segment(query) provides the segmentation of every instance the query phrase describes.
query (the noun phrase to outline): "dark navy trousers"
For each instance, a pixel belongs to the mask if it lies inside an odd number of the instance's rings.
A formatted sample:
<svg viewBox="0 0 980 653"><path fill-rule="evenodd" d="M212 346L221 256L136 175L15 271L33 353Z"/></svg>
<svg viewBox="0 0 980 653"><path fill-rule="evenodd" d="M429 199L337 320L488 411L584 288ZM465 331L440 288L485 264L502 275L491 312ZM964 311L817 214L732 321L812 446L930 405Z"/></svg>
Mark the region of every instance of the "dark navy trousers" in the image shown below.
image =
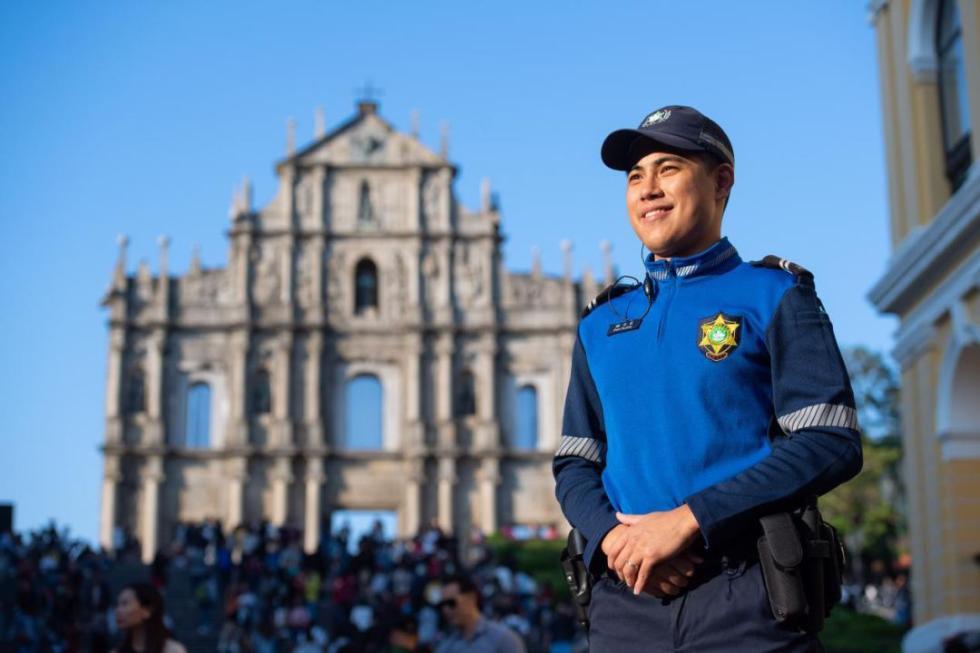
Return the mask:
<svg viewBox="0 0 980 653"><path fill-rule="evenodd" d="M713 652L786 653L820 652L824 650L817 637L780 626L772 617L758 561L751 560L729 564L715 563L702 566L683 595L668 600L658 599L645 593L635 597L625 583L605 575L594 585L589 609L590 629L590 653L706 653Z"/></svg>

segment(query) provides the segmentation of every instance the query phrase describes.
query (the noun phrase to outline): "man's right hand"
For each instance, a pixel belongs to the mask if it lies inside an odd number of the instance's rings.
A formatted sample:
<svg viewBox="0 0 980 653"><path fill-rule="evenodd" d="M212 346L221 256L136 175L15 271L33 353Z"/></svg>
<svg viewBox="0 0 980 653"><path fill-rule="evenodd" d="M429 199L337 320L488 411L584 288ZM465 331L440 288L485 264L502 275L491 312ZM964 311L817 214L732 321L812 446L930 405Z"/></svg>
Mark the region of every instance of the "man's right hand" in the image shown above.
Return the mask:
<svg viewBox="0 0 980 653"><path fill-rule="evenodd" d="M677 556L651 567L647 582L642 590L658 598L668 598L681 594L694 575L695 566L703 560L693 552L683 552ZM625 535L630 526L620 523L607 533L599 546L609 560L614 560L628 541ZM632 588L639 568L626 566L621 574L617 569L610 568L620 579Z"/></svg>

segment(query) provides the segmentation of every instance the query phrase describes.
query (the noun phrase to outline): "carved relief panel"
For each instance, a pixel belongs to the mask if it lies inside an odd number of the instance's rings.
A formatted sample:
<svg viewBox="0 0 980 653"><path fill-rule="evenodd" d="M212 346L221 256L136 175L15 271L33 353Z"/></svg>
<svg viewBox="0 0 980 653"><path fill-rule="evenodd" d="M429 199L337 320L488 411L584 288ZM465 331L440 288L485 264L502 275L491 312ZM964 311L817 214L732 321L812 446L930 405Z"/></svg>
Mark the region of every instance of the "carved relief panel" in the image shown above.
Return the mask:
<svg viewBox="0 0 980 653"><path fill-rule="evenodd" d="M280 274L282 267L282 253L277 249L275 241L264 239L254 243L251 254L252 270L252 300L256 305L265 306L277 303L281 288Z"/></svg>
<svg viewBox="0 0 980 653"><path fill-rule="evenodd" d="M319 263L317 258L316 245L311 241L297 243L295 280L296 296L297 303L304 308L316 304L315 287L315 275L320 274Z"/></svg>
<svg viewBox="0 0 980 653"><path fill-rule="evenodd" d="M456 244L454 251L453 264L455 297L459 306L465 308L484 305L488 302L490 293L488 278L488 274L491 264L490 255L480 243L461 241Z"/></svg>
<svg viewBox="0 0 980 653"><path fill-rule="evenodd" d="M449 185L450 181L448 171L444 169L426 172L423 177L421 190L422 212L422 222L425 229L435 231L447 230L449 226L450 192Z"/></svg>

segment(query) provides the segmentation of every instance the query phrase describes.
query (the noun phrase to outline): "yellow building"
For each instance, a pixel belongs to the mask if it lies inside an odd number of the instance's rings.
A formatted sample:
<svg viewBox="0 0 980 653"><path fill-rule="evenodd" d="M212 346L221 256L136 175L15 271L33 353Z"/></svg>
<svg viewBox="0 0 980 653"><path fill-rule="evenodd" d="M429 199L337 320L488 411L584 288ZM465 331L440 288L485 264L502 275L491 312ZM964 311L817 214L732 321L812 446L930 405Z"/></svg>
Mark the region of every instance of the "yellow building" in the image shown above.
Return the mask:
<svg viewBox="0 0 980 653"><path fill-rule="evenodd" d="M980 630L980 291L980 10L980 0L873 0L869 7L877 35L885 137L893 255L886 270L869 294L877 309L901 317L894 354L902 369L902 406L911 554L914 627L902 644L905 651L939 651L942 639L966 630Z"/></svg>

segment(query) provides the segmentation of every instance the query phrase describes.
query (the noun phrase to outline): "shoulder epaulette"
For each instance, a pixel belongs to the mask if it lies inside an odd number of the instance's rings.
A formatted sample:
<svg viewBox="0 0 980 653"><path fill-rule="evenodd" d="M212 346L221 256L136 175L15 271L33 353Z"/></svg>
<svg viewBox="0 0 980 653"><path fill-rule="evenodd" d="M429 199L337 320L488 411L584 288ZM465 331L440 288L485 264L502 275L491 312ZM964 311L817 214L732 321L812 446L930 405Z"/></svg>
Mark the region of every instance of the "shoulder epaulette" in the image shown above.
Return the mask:
<svg viewBox="0 0 980 653"><path fill-rule="evenodd" d="M625 293L640 287L639 283L629 284L619 284L615 283L608 286L601 291L586 305L581 314L581 318L585 317L599 306Z"/></svg>
<svg viewBox="0 0 980 653"><path fill-rule="evenodd" d="M776 269L780 269L794 276L798 281L807 279L812 280L813 276L807 269L787 259L781 258L774 255L768 255L760 260L750 262L752 266Z"/></svg>

